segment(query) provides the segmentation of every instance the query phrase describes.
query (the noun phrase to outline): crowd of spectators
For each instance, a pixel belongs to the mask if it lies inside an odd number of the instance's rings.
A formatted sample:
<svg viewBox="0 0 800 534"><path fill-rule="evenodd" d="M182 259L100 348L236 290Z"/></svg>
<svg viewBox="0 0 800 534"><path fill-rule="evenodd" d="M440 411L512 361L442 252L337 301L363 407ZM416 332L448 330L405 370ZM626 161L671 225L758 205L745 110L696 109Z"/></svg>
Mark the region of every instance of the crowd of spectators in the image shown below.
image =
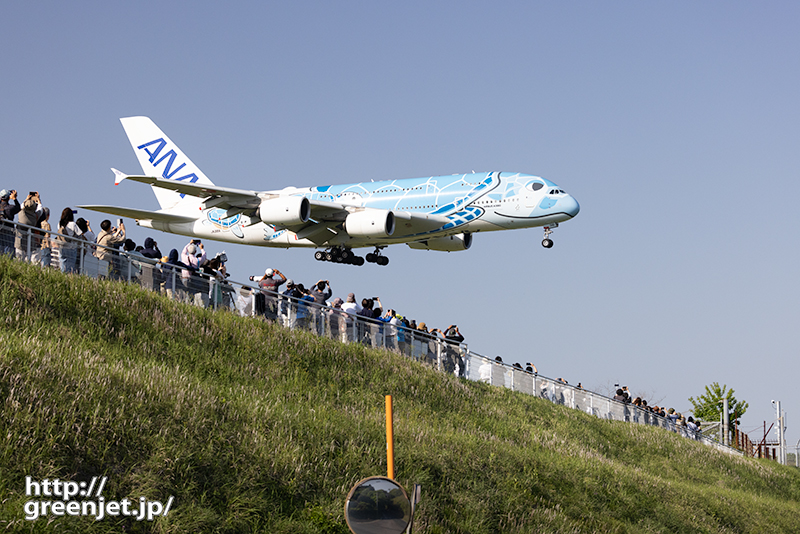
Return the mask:
<svg viewBox="0 0 800 534"><path fill-rule="evenodd" d="M168 297L206 307L213 305L243 311L247 305L252 306L252 313L291 328L305 329L345 341L377 345L380 339L389 348L434 363L438 361L445 372L464 377L465 363L462 345L464 338L456 324L443 329L431 327L383 305L379 296L359 299L351 291L344 299L334 295L330 280L319 280L308 287L289 278L276 268L267 268L263 274L248 277L255 287L242 286L237 296L232 285L227 282L227 256L223 250L210 259L200 239L193 239L179 250L174 248L164 255L153 238L147 236L142 247L127 237L124 222L119 218L115 227L107 218L100 223L100 232L96 235L89 221L83 218L75 219L76 211L68 207L62 210L55 233L51 233L50 210L44 206L39 192L30 192L21 205L14 190L1 190L0 195L0 253L40 264L44 267L58 266L64 273L74 273L94 261L106 268L98 270L98 276L138 282L152 290L164 292ZM668 419L676 425L699 431L699 423L670 408L651 406L641 397L631 398L627 385L617 389L613 399ZM480 380L491 382L491 364L505 366L498 355L493 362L486 361L480 368ZM533 376L539 374L536 366L529 361L524 369L518 362L512 366ZM10 224L17 215L19 223L35 229L15 228ZM558 378L555 382L568 385L566 379ZM576 389L583 389L579 382Z"/></svg>
<svg viewBox="0 0 800 534"><path fill-rule="evenodd" d="M101 221L99 233L95 233L90 222L82 217L76 219L77 211L67 207L62 210L54 234L49 222L50 210L43 205L39 192L30 192L22 204L17 199L17 190L1 190L0 195L0 253L40 264L44 267L57 267L66 273L86 272L88 265L93 265L98 277L132 280L170 297L202 306L214 304L236 309L235 289L227 283L226 256L224 251L210 259L201 240L193 239L180 250L174 248L165 256L153 238L147 236L142 247L127 237L124 221L118 218L116 226L108 219ZM455 346L465 341L457 325L429 329L425 322L418 323L393 309L386 309L378 297L358 299L350 292L345 299L334 298L330 280L320 280L307 287L288 278L277 269L268 268L263 275L249 278L258 287L241 289L237 300L252 300L254 314L297 328L311 329L322 335L330 333L369 342L389 333L390 348L405 352L410 342L409 336L430 340L431 349L425 357L434 358L433 344L439 340ZM445 360L446 369L457 374L464 372L464 361L457 350L451 350ZM29 229L11 225L18 214L19 223L33 228ZM353 321L354 316L360 317L362 321Z"/></svg>
<svg viewBox="0 0 800 534"><path fill-rule="evenodd" d="M173 249L165 257L159 249L157 241L150 237L146 238L142 247L127 237L124 221L118 218L116 226L107 218L100 223L100 232L96 234L90 222L82 217L76 219L77 211L67 207L62 210L55 230L50 226L50 209L44 206L39 192L30 192L21 205L16 191L4 189L0 193L0 253L49 267L56 267L66 273L85 272L104 278L133 280L157 291L164 291L168 296L208 307L211 302L232 304L233 300L233 288L225 282L228 277L225 265L227 258L224 251L211 258L207 257L202 242L194 239L181 250ZM11 224L18 214L18 226Z"/></svg>
<svg viewBox="0 0 800 534"><path fill-rule="evenodd" d="M638 396L634 398L631 397L629 390L627 386L622 386L617 389L613 399L626 405L632 405L645 411L665 418L677 426L685 427L697 432L700 428L700 421L695 421L690 415L687 419L679 412L671 407L667 409L656 405L650 406L646 400Z"/></svg>

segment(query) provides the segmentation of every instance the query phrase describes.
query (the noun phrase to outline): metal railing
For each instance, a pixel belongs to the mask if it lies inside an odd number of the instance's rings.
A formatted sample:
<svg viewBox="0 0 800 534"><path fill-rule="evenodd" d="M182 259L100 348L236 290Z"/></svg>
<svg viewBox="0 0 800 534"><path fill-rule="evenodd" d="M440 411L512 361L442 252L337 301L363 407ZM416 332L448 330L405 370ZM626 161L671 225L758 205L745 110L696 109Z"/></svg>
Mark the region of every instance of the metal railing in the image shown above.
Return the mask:
<svg viewBox="0 0 800 534"><path fill-rule="evenodd" d="M742 455L741 451L721 443L711 436L679 424L671 419L632 405L506 364L468 350L467 344L453 342L431 334L381 320L362 317L322 304L260 289L256 286L230 281L221 276L189 271L170 264L36 228L14 223L14 230L6 220L4 225L0 225L0 253L9 253L7 237L17 238L10 252L23 260L47 265L60 265L62 271L135 283L152 291L166 294L170 298L203 307L228 310L244 316L259 316L288 328L305 330L346 343L359 343L370 347L390 350L456 376L514 390L582 411L600 418L660 427L728 453ZM97 259L96 250L106 248L108 260Z"/></svg>

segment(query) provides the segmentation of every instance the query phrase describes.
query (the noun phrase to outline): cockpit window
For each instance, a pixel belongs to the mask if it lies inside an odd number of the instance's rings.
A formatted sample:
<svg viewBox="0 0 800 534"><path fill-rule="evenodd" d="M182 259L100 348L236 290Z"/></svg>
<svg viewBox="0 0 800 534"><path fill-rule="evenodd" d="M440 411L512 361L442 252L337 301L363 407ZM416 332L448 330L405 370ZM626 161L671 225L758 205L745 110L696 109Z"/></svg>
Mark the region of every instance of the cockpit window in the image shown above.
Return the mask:
<svg viewBox="0 0 800 534"><path fill-rule="evenodd" d="M558 189L551 189L549 192L549 194L566 194L565 191Z"/></svg>

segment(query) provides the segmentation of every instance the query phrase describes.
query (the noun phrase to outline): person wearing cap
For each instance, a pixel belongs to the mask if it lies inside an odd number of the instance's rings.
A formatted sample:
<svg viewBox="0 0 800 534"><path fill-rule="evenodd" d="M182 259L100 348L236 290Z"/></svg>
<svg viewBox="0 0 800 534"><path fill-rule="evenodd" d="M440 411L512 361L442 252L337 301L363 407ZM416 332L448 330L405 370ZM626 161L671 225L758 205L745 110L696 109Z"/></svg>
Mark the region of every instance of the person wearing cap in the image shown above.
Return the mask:
<svg viewBox="0 0 800 534"><path fill-rule="evenodd" d="M276 320L278 316L278 304L277 300L280 286L286 282L287 278L278 269L268 268L262 278L258 280L258 285L261 290L261 297L257 296L257 302L263 299L263 307L257 305L257 311L261 307L266 318L272 320Z"/></svg>
<svg viewBox="0 0 800 534"><path fill-rule="evenodd" d="M347 324L348 314L342 310L342 305L344 302L341 298L337 297L331 303L331 308L326 313L331 337L346 343L347 341Z"/></svg>
<svg viewBox="0 0 800 534"><path fill-rule="evenodd" d="M294 322L297 299L302 298L302 293L300 292L292 279L286 279L286 288L281 294L280 301L280 315L283 320L284 326L291 328L294 326Z"/></svg>
<svg viewBox="0 0 800 534"><path fill-rule="evenodd" d="M357 315L361 311L361 307L356 300L354 293L349 293L345 302L341 306L342 310L349 314Z"/></svg>
<svg viewBox="0 0 800 534"><path fill-rule="evenodd" d="M356 300L354 293L350 292L347 296L346 301L341 305L341 309L347 314L345 318L346 320L346 326L350 341L357 340L357 335L355 331L354 324L353 315L358 315L362 308Z"/></svg>
<svg viewBox="0 0 800 534"><path fill-rule="evenodd" d="M198 293L200 289L200 284L195 274L206 260L206 254L203 245L199 239L193 239L181 250L180 261L187 267L181 271L181 278L187 292L193 301L194 295Z"/></svg>
<svg viewBox="0 0 800 534"><path fill-rule="evenodd" d="M21 208L17 198L17 191L4 189L0 192L0 254L8 254L14 257L14 238L13 221L16 214L20 212ZM12 221L10 223L5 221Z"/></svg>

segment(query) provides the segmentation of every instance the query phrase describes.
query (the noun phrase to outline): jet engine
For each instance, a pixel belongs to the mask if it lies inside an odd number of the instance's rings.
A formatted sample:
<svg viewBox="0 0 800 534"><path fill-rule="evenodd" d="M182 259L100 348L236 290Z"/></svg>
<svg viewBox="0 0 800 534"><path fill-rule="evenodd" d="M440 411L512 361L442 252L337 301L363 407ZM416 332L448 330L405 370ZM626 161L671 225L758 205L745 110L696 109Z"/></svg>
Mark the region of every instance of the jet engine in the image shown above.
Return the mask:
<svg viewBox="0 0 800 534"><path fill-rule="evenodd" d="M352 237L389 237L394 233L395 227L395 217L392 211L376 209L365 209L365 210L354 212L347 215L344 224L345 231Z"/></svg>
<svg viewBox="0 0 800 534"><path fill-rule="evenodd" d="M413 249L443 251L460 251L469 249L472 243L472 233L462 233L449 236L432 238L422 241L408 243L408 246Z"/></svg>
<svg viewBox="0 0 800 534"><path fill-rule="evenodd" d="M310 217L310 203L306 197L298 196L287 196L263 200L258 209L258 216L265 224L289 226L300 224L307 222Z"/></svg>

